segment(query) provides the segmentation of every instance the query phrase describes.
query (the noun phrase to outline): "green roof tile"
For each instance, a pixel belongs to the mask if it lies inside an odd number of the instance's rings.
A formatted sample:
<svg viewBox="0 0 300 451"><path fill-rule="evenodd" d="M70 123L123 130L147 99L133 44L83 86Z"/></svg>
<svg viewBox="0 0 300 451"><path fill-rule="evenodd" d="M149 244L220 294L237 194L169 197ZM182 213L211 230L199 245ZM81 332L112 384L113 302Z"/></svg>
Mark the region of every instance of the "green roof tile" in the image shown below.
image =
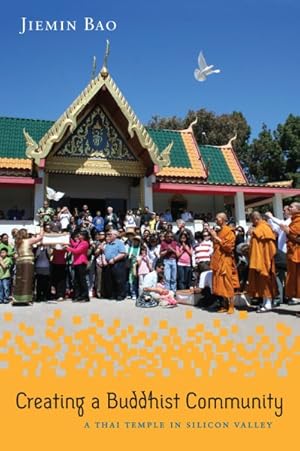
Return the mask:
<svg viewBox="0 0 300 451"><path fill-rule="evenodd" d="M0 158L26 158L26 145L23 133L23 127L27 131L34 140L38 142L50 128L54 122L52 121L41 120L25 119L14 118L0 117Z"/></svg>
<svg viewBox="0 0 300 451"><path fill-rule="evenodd" d="M0 117L0 158L26 158L26 145L22 130L25 128L32 138L37 142L41 139L54 123L54 121L27 119ZM186 148L181 135L181 131L165 130L160 130L148 128L146 129L160 151L162 151L173 141L174 144L170 153L171 167L188 169L192 167ZM211 183L234 183L234 179L220 148L211 146L199 146L201 155L206 166L209 165L209 176L207 181Z"/></svg>
<svg viewBox="0 0 300 451"><path fill-rule="evenodd" d="M155 129L147 128L147 131L157 146L160 152L163 151L173 140L173 146L170 153L170 157L171 167L184 168L192 168L192 166L183 141L181 135L180 131L164 130L159 130Z"/></svg>
<svg viewBox="0 0 300 451"><path fill-rule="evenodd" d="M209 166L209 171L208 182L213 183L227 183L234 184L235 182L230 170L224 157L221 149L217 147L209 146L200 146L200 152L206 166Z"/></svg>

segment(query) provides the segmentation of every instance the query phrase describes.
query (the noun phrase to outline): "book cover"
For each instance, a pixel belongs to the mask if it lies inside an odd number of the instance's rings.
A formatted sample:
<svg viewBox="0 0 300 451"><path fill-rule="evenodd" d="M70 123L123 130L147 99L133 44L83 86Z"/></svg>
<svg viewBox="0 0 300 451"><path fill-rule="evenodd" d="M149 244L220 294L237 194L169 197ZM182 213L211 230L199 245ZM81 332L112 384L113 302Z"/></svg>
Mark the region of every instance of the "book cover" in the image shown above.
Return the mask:
<svg viewBox="0 0 300 451"><path fill-rule="evenodd" d="M300 340L297 307L283 308L261 315L242 309L231 315L207 312L192 306L181 305L174 309L137 309L131 303L94 300L89 304L53 303L23 307L0 305L0 394L2 444L7 449L34 450L100 448L135 450L167 447L174 450L198 447L229 450L264 448L280 451L289 441L296 448ZM290 113L297 114L295 76L288 66L294 64L297 43L296 32L299 21L299 7L294 1L230 2L213 1L209 3L190 0L184 3L166 1L145 3L131 0L102 3L90 0L85 3L14 1L2 6L1 22L1 116L56 121L80 94L89 96L88 85L105 67L121 92L120 108L133 112L143 125L156 115L163 117L184 116L188 110L209 109L219 114L242 110L256 136L263 121L273 129ZM195 80L194 75L200 50L204 51L209 62L221 69L221 73L212 74L202 83ZM56 175L54 180L63 180L64 175ZM2 189L6 194L10 187L5 185ZM116 181L117 190L124 186ZM86 188L79 182L79 191Z"/></svg>

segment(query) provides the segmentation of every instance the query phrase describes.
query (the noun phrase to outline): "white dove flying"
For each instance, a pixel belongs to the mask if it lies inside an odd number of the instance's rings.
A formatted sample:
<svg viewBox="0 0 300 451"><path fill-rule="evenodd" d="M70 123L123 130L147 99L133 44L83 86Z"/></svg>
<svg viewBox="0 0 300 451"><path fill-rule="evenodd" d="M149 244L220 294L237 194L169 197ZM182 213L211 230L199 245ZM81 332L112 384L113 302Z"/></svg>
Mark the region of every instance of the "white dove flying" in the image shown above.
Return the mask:
<svg viewBox="0 0 300 451"><path fill-rule="evenodd" d="M197 81L205 81L207 76L213 73L218 73L222 72L218 69L213 69L214 65L207 65L207 64L202 51L201 51L198 57L198 62L199 68L195 69L194 74L195 77Z"/></svg>
<svg viewBox="0 0 300 451"><path fill-rule="evenodd" d="M50 200L59 201L65 194L65 193L57 191L57 192L53 189L49 187L46 187L47 194L47 198Z"/></svg>

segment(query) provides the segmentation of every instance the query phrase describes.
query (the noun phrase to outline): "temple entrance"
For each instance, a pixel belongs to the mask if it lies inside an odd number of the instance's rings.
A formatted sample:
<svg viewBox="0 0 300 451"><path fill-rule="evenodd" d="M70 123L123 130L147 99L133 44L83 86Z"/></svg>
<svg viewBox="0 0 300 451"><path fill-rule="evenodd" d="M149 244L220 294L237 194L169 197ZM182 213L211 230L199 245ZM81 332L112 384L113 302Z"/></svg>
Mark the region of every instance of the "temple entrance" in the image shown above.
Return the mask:
<svg viewBox="0 0 300 451"><path fill-rule="evenodd" d="M187 200L180 194L176 195L175 194L171 200L171 211L173 219L175 220L181 217L181 213L187 208Z"/></svg>
<svg viewBox="0 0 300 451"><path fill-rule="evenodd" d="M115 213L123 215L126 213L127 203L126 199L101 199L73 198L69 198L69 207L72 212L76 206L80 212L84 204L88 205L90 211L92 216L94 216L97 210L100 210L103 217L106 213L107 206L113 207Z"/></svg>
<svg viewBox="0 0 300 451"><path fill-rule="evenodd" d="M135 208L139 206L140 190L140 185L133 186L133 178L129 177L84 176L80 176L68 174L64 175L56 174L49 174L48 185L56 191L60 191L65 193L64 197L55 205L60 206L66 205L71 211L76 207L81 211L84 204L88 206L93 216L98 209L104 215L108 206L112 206L115 213L126 214L126 208Z"/></svg>

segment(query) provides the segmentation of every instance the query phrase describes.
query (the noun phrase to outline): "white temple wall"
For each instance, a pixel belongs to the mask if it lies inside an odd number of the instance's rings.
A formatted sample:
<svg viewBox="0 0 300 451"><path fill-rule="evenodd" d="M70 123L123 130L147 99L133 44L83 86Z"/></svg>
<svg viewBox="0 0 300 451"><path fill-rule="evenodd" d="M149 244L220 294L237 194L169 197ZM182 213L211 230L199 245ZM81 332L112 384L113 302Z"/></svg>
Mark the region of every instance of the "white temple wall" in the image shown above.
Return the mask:
<svg viewBox="0 0 300 451"><path fill-rule="evenodd" d="M128 200L130 196L131 178L125 177L94 176L83 175L49 174L48 185L56 191L63 191L67 197L75 198L100 199L122 198Z"/></svg>
<svg viewBox="0 0 300 451"><path fill-rule="evenodd" d="M224 196L207 195L187 194L182 194L181 199L187 200L187 209L195 214L195 213L204 214L210 213L214 215L218 212L224 211ZM154 210L157 214L164 212L167 208L171 208L171 204L173 199L181 194L179 193L175 195L172 193L157 193L157 192L153 194Z"/></svg>

